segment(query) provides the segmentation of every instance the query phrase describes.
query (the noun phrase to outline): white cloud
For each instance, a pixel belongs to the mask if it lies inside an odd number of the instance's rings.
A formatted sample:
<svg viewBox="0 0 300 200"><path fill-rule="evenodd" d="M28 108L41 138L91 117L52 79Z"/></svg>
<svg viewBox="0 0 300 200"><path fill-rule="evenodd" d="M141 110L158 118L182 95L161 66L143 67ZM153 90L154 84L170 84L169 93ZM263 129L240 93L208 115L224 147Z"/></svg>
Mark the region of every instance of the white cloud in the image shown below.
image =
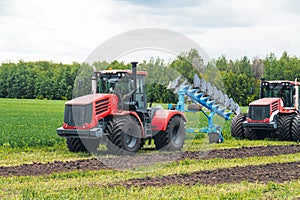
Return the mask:
<svg viewBox="0 0 300 200"><path fill-rule="evenodd" d="M258 26L251 28L225 28L208 31L204 34L197 36L192 37L192 39L197 40L200 45L207 51L210 56L215 58L223 54L227 57L233 59L237 59L242 57L246 55L250 58L257 57L263 57L272 52L279 56L285 51L286 51L294 55L300 55L300 40L297 38L300 33L300 26L268 26L264 27Z"/></svg>
<svg viewBox="0 0 300 200"><path fill-rule="evenodd" d="M56 0L0 0L0 63L8 59L14 61L21 59L28 60L51 60L59 62L70 62L74 61L83 62L92 51L100 44L111 37L126 31L141 28L165 28L183 33L200 44L212 58L224 54L232 58L238 58L244 55L251 57L256 56L264 57L267 53L274 52L280 55L285 50L292 54L300 55L300 43L298 37L300 30L300 16L298 12L300 5L297 0L264 0L242 1L236 0L222 1L218 0L184 1L178 4L173 1L128 1L66 0L62 1Z"/></svg>

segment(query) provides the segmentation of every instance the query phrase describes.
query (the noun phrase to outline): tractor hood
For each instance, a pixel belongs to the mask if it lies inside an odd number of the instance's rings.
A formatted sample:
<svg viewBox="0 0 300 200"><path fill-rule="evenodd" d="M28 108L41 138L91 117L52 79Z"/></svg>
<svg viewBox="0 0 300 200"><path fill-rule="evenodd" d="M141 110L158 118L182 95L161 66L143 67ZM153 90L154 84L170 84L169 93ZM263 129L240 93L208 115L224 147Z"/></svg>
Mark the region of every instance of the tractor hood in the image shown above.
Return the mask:
<svg viewBox="0 0 300 200"><path fill-rule="evenodd" d="M87 95L79 97L76 98L66 102L65 104L68 105L87 105L92 103L96 100L110 98L108 97L115 96L115 94L90 94L88 95Z"/></svg>
<svg viewBox="0 0 300 200"><path fill-rule="evenodd" d="M91 94L82 96L66 102L65 107L65 111L63 129L73 129L75 128L79 130L90 129L97 126L99 120L105 117L117 109L118 97L114 94Z"/></svg>
<svg viewBox="0 0 300 200"><path fill-rule="evenodd" d="M271 105L271 104L280 100L282 101L281 98L261 98L263 99L259 99L254 101L249 104L249 106L258 106Z"/></svg>

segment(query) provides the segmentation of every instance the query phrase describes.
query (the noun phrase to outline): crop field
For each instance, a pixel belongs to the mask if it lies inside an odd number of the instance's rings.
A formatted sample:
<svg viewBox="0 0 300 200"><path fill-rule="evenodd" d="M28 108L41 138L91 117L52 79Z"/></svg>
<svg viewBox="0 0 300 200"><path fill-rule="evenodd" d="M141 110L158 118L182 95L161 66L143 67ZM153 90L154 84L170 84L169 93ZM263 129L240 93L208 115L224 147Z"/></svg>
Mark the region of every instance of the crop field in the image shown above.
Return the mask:
<svg viewBox="0 0 300 200"><path fill-rule="evenodd" d="M84 153L72 153L68 151L64 139L56 136L56 128L60 126L63 120L64 101L25 100L19 99L0 99L0 199L300 199L300 146L297 142L277 141L268 139L252 141L248 140L236 140L230 136L229 121L224 123L221 119L215 119L223 125L224 143L216 144L209 144L205 133L188 133L182 152L160 152L153 150L153 143L149 144L135 156L115 156L106 154L106 145L100 145L99 150L95 155ZM196 128L206 126L207 120L198 113L187 113L188 121L187 128Z"/></svg>

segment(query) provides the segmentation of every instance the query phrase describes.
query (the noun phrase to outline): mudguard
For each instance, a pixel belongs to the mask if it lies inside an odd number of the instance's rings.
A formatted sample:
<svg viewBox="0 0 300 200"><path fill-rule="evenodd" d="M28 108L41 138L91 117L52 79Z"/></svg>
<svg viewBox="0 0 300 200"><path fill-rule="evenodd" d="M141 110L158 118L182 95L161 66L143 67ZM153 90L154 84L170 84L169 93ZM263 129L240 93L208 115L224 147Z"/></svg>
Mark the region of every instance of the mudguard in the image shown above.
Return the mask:
<svg viewBox="0 0 300 200"><path fill-rule="evenodd" d="M114 111L113 113L112 111L112 116L123 116L130 115L134 117L138 120L140 127L141 125L142 132L142 136L143 138L145 134L144 131L144 127L142 122L140 118L136 112L130 111Z"/></svg>
<svg viewBox="0 0 300 200"><path fill-rule="evenodd" d="M187 120L185 116L182 112L175 110L165 110L161 109L156 111L152 119L152 124L151 122L152 128L152 130L160 130L165 131L169 122L172 117L177 116L181 116L186 123Z"/></svg>

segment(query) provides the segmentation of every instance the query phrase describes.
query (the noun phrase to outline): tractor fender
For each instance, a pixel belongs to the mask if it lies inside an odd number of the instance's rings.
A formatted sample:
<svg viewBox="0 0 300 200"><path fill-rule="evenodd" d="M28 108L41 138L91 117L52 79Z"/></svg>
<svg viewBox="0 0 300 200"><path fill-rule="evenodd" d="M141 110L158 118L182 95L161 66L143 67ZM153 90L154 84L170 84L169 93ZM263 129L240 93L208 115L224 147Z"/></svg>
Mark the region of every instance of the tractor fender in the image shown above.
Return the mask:
<svg viewBox="0 0 300 200"><path fill-rule="evenodd" d="M134 117L138 120L140 127L141 125L142 133L142 138L143 138L145 134L144 132L144 128L142 122L140 118L136 112L128 111L114 111L116 112L112 112L112 116L129 116L129 115Z"/></svg>
<svg viewBox="0 0 300 200"><path fill-rule="evenodd" d="M184 122L188 121L187 120L185 116L182 112L175 110L165 110L161 109L156 111L152 119L152 124L151 122L152 128L152 130L156 130L161 131L159 130L165 131L169 122L171 118L175 116L179 116L183 118Z"/></svg>

